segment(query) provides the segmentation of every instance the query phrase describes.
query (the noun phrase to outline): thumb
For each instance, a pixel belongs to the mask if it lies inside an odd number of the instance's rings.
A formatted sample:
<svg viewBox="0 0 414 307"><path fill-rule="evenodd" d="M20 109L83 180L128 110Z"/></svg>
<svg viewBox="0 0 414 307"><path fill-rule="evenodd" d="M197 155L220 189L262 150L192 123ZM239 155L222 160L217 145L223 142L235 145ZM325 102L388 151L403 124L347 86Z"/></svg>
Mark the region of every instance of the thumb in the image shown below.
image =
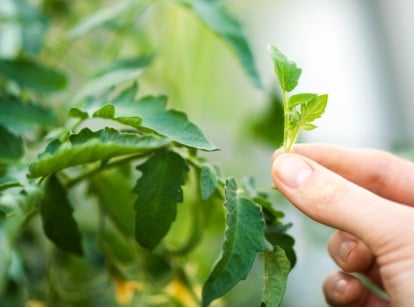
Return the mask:
<svg viewBox="0 0 414 307"><path fill-rule="evenodd" d="M374 253L387 241L399 235L399 231L408 231L397 225L412 225L413 211L408 207L382 198L371 192L360 187L309 159L300 155L291 153L283 153L275 157L272 167L272 177L274 184L283 195L294 205L304 213L318 222L350 233L360 238L371 248Z"/></svg>

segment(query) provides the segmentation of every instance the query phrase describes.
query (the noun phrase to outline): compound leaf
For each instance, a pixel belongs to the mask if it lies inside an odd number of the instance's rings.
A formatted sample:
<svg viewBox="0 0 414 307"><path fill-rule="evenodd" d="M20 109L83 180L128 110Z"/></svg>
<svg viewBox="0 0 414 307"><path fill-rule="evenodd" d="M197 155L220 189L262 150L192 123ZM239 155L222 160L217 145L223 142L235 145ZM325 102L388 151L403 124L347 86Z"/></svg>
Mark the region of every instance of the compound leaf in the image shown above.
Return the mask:
<svg viewBox="0 0 414 307"><path fill-rule="evenodd" d="M45 176L65 168L86 163L102 160L106 160L114 157L132 154L146 153L160 148L168 144L170 141L164 138L150 135L146 135L142 136L134 133L123 133L111 128L107 128L96 131L92 131L85 127L80 133L71 135L70 139L70 143L61 144L57 141L51 142L44 152L39 155L38 160L31 164L28 177L33 178Z"/></svg>
<svg viewBox="0 0 414 307"><path fill-rule="evenodd" d="M12 80L22 87L39 92L54 92L62 90L66 87L66 76L62 73L53 69L46 67L27 59L0 59L0 74L11 80Z"/></svg>
<svg viewBox="0 0 414 307"><path fill-rule="evenodd" d="M264 252L264 274L265 286L263 294L261 306L265 307L275 307L279 306L283 298L286 288L287 279L291 266L289 261L286 255L284 250L279 246L275 246L273 251L268 251Z"/></svg>
<svg viewBox="0 0 414 307"><path fill-rule="evenodd" d="M42 220L44 231L46 235L60 250L78 255L82 255L81 236L76 222L73 217L73 209L68 199L66 191L63 186L54 174L47 179L44 196L39 204L40 213Z"/></svg>
<svg viewBox="0 0 414 307"><path fill-rule="evenodd" d="M225 203L226 213L226 226L224 242L222 248L221 254L204 285L202 295L202 305L207 306L215 299L221 296L227 292L241 280L245 279L251 268L257 253L265 249L265 243L264 236L265 226L261 210L250 198L243 197L239 198L237 195L237 185L235 180L233 178L226 180L226 199Z"/></svg>
<svg viewBox="0 0 414 307"><path fill-rule="evenodd" d="M279 82L282 88L287 92L292 91L297 85L302 71L294 62L289 60L276 46L272 45L269 48L270 55L273 62L274 70L277 76L278 76Z"/></svg>
<svg viewBox="0 0 414 307"><path fill-rule="evenodd" d="M135 235L136 239L142 246L151 250L162 240L167 233L176 217L177 203L183 202L183 192L181 187L185 182L187 173L189 170L187 163L179 154L171 151L158 151L144 163L136 167L143 174L137 181L134 191L138 194L135 204Z"/></svg>
<svg viewBox="0 0 414 307"><path fill-rule="evenodd" d="M195 14L210 30L227 43L238 59L247 74L250 78L254 85L260 88L262 87L262 83L254 61L254 58L240 23L234 16L229 13L223 5L219 1L199 0L178 0L178 2L191 9Z"/></svg>

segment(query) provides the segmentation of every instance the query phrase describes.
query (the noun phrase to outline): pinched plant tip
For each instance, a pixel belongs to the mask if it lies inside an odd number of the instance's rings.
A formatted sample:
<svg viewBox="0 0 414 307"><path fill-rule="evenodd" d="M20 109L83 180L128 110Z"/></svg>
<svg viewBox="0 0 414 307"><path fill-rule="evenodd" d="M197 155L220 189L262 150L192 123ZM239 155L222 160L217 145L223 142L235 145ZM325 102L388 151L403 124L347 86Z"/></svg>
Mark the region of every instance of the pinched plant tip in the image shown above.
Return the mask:
<svg viewBox="0 0 414 307"><path fill-rule="evenodd" d="M279 82L281 88L284 113L284 133L283 144L285 152L289 152L294 144L301 130L311 130L317 127L313 122L318 118L320 118L325 111L328 99L328 95L324 94L320 95L312 93L305 93L295 94L288 97L288 93L295 89L298 83L302 70L294 62L290 60L274 45L269 45L269 52L273 62L274 70Z"/></svg>

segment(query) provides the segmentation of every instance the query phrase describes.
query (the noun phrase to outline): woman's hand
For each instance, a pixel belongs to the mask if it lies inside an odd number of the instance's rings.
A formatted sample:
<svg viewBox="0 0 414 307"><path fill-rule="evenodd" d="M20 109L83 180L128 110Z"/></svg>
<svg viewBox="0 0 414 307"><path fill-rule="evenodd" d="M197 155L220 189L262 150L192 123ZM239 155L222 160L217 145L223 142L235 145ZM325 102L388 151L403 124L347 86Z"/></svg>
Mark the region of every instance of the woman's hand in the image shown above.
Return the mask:
<svg viewBox="0 0 414 307"><path fill-rule="evenodd" d="M325 145L296 145L292 154L276 151L273 157L272 174L274 185L297 207L304 213L319 222L337 229L329 241L328 249L332 257L342 270L328 276L323 287L327 302L333 306L398 306L410 307L414 305L414 164L382 151L349 149ZM367 289L348 272L357 272L363 274L386 291L389 297L389 302L377 297Z"/></svg>

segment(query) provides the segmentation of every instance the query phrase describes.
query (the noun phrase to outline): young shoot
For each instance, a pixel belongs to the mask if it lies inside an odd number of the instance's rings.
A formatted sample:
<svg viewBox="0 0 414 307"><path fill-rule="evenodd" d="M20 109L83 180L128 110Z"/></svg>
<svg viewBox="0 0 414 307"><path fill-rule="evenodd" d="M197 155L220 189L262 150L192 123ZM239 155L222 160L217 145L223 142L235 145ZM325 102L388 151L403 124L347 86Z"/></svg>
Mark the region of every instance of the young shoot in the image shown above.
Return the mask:
<svg viewBox="0 0 414 307"><path fill-rule="evenodd" d="M312 93L303 93L287 96L297 85L302 71L294 62L290 60L275 46L271 44L269 51L273 64L275 73L278 79L281 89L284 113L284 132L283 145L285 152L289 152L294 144L301 130L311 130L317 127L313 122L317 118L321 117L325 110L328 98L326 94L320 95Z"/></svg>

